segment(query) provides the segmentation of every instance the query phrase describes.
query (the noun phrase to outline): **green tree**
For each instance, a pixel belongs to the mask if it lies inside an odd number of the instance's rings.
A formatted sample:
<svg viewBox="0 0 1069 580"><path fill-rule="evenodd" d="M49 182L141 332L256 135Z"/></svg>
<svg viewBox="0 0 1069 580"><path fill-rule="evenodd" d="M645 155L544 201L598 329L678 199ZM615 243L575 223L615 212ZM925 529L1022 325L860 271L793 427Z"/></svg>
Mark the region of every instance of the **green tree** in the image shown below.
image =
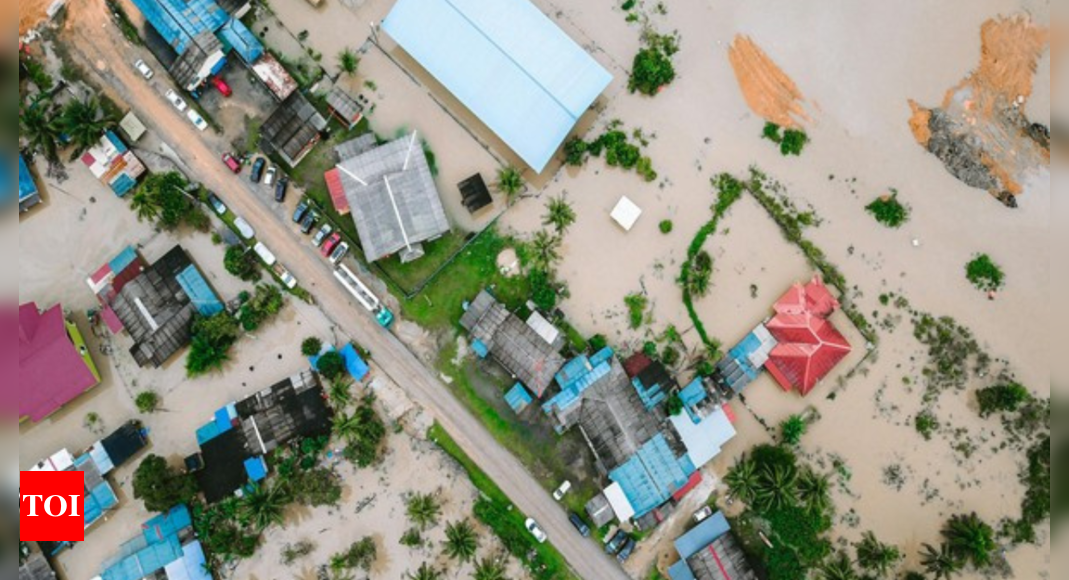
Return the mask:
<svg viewBox="0 0 1069 580"><path fill-rule="evenodd" d="M782 141L780 145L782 155L787 156L791 155L798 156L802 153L809 140L807 134L803 131L795 129L788 129L784 132Z"/></svg>
<svg viewBox="0 0 1069 580"><path fill-rule="evenodd" d="M982 389L977 392L977 399L979 404L981 416L986 417L992 414L1017 411L1023 404L1029 401L1032 397L1028 390L1020 384L1011 382L1006 384L993 386L988 388Z"/></svg>
<svg viewBox="0 0 1069 580"><path fill-rule="evenodd" d="M864 570L884 576L901 560L901 553L896 547L880 542L870 530L864 533L861 541L855 544L858 564Z"/></svg>
<svg viewBox="0 0 1069 580"><path fill-rule="evenodd" d="M921 562L927 572L933 576L934 580L948 580L956 573L962 570L962 563L954 554L951 548L948 544L944 543L938 549L929 544L924 544L921 554Z"/></svg>
<svg viewBox="0 0 1069 580"><path fill-rule="evenodd" d="M291 501L291 497L283 485L277 483L273 485L257 485L242 498L238 513L241 521L261 531L273 525L283 525L285 517L285 509Z"/></svg>
<svg viewBox="0 0 1069 580"><path fill-rule="evenodd" d="M308 337L302 342L301 349L302 355L308 357L313 357L317 355L321 352L323 345L322 341L316 337Z"/></svg>
<svg viewBox="0 0 1069 580"><path fill-rule="evenodd" d="M806 467L798 477L796 492L798 499L802 506L814 514L823 514L831 509L831 485L828 478Z"/></svg>
<svg viewBox="0 0 1069 580"><path fill-rule="evenodd" d="M57 119L60 129L69 138L74 150L71 160L75 160L87 150L96 145L106 130L115 124L117 120L102 110L96 97L91 97L84 101L73 100L66 105Z"/></svg>
<svg viewBox="0 0 1069 580"><path fill-rule="evenodd" d="M989 567L992 561L992 555L997 548L992 527L983 521L976 513L966 515L956 515L948 521L942 532L952 552L959 561L970 561L979 569Z"/></svg>
<svg viewBox="0 0 1069 580"><path fill-rule="evenodd" d="M898 195L897 191L892 190L892 194L878 198L866 206L866 211L870 213L878 222L892 228L897 228L908 221L910 212L909 208L905 205L898 201Z"/></svg>
<svg viewBox="0 0 1069 580"><path fill-rule="evenodd" d="M436 497L430 494L417 494L408 499L406 506L406 512L409 520L423 531L436 525L441 514L441 506Z"/></svg>
<svg viewBox="0 0 1069 580"><path fill-rule="evenodd" d="M331 561L331 568L337 570L345 570L358 568L366 572L370 571L377 557L377 547L373 538L369 537L365 537L359 541L354 543L344 552L335 555Z"/></svg>
<svg viewBox="0 0 1069 580"><path fill-rule="evenodd" d="M785 465L766 465L762 471L756 497L757 503L765 510L780 509L789 505L795 500L795 486L798 476L796 468Z"/></svg>
<svg viewBox="0 0 1069 580"><path fill-rule="evenodd" d="M228 273L246 282L255 282L261 280L261 272L257 257L252 252L246 251L242 246L231 246L227 248L224 257L224 267Z"/></svg>
<svg viewBox="0 0 1069 580"><path fill-rule="evenodd" d="M671 56L657 46L647 46L639 51L634 59L628 85L630 92L639 92L648 96L655 96L661 88L669 84L674 80L676 75Z"/></svg>
<svg viewBox="0 0 1069 580"><path fill-rule="evenodd" d="M160 397L155 391L143 391L136 396L135 401L136 406L141 413L148 414L153 413L158 410L160 402Z"/></svg>
<svg viewBox="0 0 1069 580"><path fill-rule="evenodd" d="M707 295L710 288L711 278L713 271L713 261L710 255L703 250L699 252L685 265L682 276L682 282L684 289L692 295L700 297Z"/></svg>
<svg viewBox="0 0 1069 580"><path fill-rule="evenodd" d="M198 492L195 482L191 476L171 467L164 458L153 454L146 457L137 468L134 474L132 484L135 498L143 500L146 510L153 512L164 512L179 504L187 504L195 498Z"/></svg>
<svg viewBox="0 0 1069 580"><path fill-rule="evenodd" d="M28 106L20 107L19 114L19 136L28 143L27 149L32 153L44 155L50 164L60 164L58 151L61 132L58 122L51 115L52 102L45 98L39 98Z"/></svg>
<svg viewBox="0 0 1069 580"><path fill-rule="evenodd" d="M749 504L753 502L756 497L760 484L760 478L757 469L756 463L751 459L743 456L725 478L725 482L733 495L743 502Z"/></svg>
<svg viewBox="0 0 1069 580"><path fill-rule="evenodd" d="M257 286L255 292L239 309L238 318L244 330L250 332L257 330L264 322L272 318L280 312L285 303L282 293L278 286L271 284L262 284Z"/></svg>
<svg viewBox="0 0 1069 580"><path fill-rule="evenodd" d="M672 220L662 220L659 225L659 229L661 233L666 235L672 232L674 227Z"/></svg>
<svg viewBox="0 0 1069 580"><path fill-rule="evenodd" d="M352 415L348 416L341 414L340 418L336 415L335 422L336 434L348 443L344 453L345 458L353 462L360 468L372 466L378 459L386 432L385 426L372 406L370 398L365 398Z"/></svg>
<svg viewBox="0 0 1069 580"><path fill-rule="evenodd" d="M546 272L552 271L554 266L560 259L560 247L562 242L560 237L551 234L547 231L543 230L536 233L530 244L530 259L533 267Z"/></svg>
<svg viewBox="0 0 1069 580"><path fill-rule="evenodd" d="M158 220L162 209L158 200L153 193L143 188L138 188L131 197L131 208L135 213L139 222L147 220L152 221Z"/></svg>
<svg viewBox="0 0 1069 580"><path fill-rule="evenodd" d="M347 47L340 52L338 58L338 64L340 72L350 77L356 76L360 63L360 59L354 50Z"/></svg>
<svg viewBox="0 0 1069 580"><path fill-rule="evenodd" d="M344 359L340 353L335 350L326 353L319 357L316 364L316 370L327 379L332 381L343 375L346 372Z"/></svg>
<svg viewBox="0 0 1069 580"><path fill-rule="evenodd" d="M648 301L647 297L640 293L633 293L624 297L624 304L628 310L629 318L629 324L631 329L637 329L641 327L645 319L645 312L648 306ZM654 353L656 350L656 346L654 346Z"/></svg>
<svg viewBox="0 0 1069 580"><path fill-rule="evenodd" d="M578 137L574 137L565 143L564 147L565 161L568 166L575 167L581 167L585 162L588 154L589 144Z"/></svg>
<svg viewBox="0 0 1069 580"><path fill-rule="evenodd" d="M543 217L542 224L545 226L553 226L556 231L559 235L563 235L571 225L575 223L576 219L576 214L573 207L563 196L554 197L549 200L546 207L547 212Z"/></svg>
<svg viewBox="0 0 1069 580"><path fill-rule="evenodd" d="M478 537L472 525L466 520L460 522L449 524L446 528L445 554L451 558L463 563L471 562L474 558L478 547Z"/></svg>
<svg viewBox="0 0 1069 580"><path fill-rule="evenodd" d="M1005 282L1005 277L1003 272L999 266L986 254L981 254L975 258L966 265L966 277L974 286L983 291L996 291L1001 289Z"/></svg>
<svg viewBox="0 0 1069 580"><path fill-rule="evenodd" d="M158 225L165 230L174 230L188 220L192 214L199 212L199 208L187 194L186 189L190 184L177 172L152 173L140 184L138 192L145 198L142 204L155 206L158 210L157 215ZM142 212L135 208L140 218Z"/></svg>
<svg viewBox="0 0 1069 580"><path fill-rule="evenodd" d="M228 360L229 350L237 340L240 330L237 322L229 313L221 312L211 317L195 319L192 325L192 331L191 347L186 363L187 375L192 378L202 375L213 370L221 369L223 364Z"/></svg>
<svg viewBox="0 0 1069 580"><path fill-rule="evenodd" d="M788 445L796 446L800 443L808 428L806 420L801 415L792 415L781 424L781 437L783 442Z"/></svg>
<svg viewBox="0 0 1069 580"><path fill-rule="evenodd" d="M822 580L857 580L858 576L849 557L846 553L841 552L822 566L819 571Z"/></svg>
<svg viewBox="0 0 1069 580"><path fill-rule="evenodd" d="M538 269L532 269L528 275L528 280L530 284L532 300L540 310L548 312L553 310L557 303L557 289L550 276L546 271Z"/></svg>
<svg viewBox="0 0 1069 580"><path fill-rule="evenodd" d="M43 63L34 59L27 58L22 61L27 73L27 77L42 93L46 93L52 90L54 86L54 80L47 70Z"/></svg>
<svg viewBox="0 0 1069 580"><path fill-rule="evenodd" d="M497 177L494 187L500 193L505 195L508 203L512 204L523 189L525 185L524 179L520 170L512 166L508 166L498 170Z"/></svg>
<svg viewBox="0 0 1069 580"><path fill-rule="evenodd" d="M424 562L417 570L415 573L408 574L411 580L441 580L442 574L440 571L428 563Z"/></svg>
<svg viewBox="0 0 1069 580"><path fill-rule="evenodd" d="M488 557L479 561L474 570L473 580L507 580L505 565L503 559L499 557Z"/></svg>
<svg viewBox="0 0 1069 580"><path fill-rule="evenodd" d="M315 507L322 506L337 506L340 502L342 491L338 476L331 469L321 468L314 468L309 470L296 472L288 482L294 501L302 505Z"/></svg>
<svg viewBox="0 0 1069 580"><path fill-rule="evenodd" d="M333 404L336 410L343 410L350 406L353 400L352 390L353 382L347 378L341 377L330 382L330 386L328 391L329 397Z"/></svg>
<svg viewBox="0 0 1069 580"><path fill-rule="evenodd" d="M683 412L685 406L683 401L679 394L680 393L674 393L666 400L665 407L665 411L671 416L677 416Z"/></svg>

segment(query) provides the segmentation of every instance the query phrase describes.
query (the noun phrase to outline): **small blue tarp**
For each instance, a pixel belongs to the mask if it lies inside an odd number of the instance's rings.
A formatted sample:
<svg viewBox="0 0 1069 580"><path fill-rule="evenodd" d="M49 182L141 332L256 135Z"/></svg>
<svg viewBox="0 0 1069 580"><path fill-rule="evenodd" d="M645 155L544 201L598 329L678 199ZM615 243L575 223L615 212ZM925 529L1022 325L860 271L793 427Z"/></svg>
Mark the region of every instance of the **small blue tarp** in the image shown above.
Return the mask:
<svg viewBox="0 0 1069 580"><path fill-rule="evenodd" d="M267 467L262 456L247 458L244 462L244 466L249 479L254 482L262 481L267 476Z"/></svg>
<svg viewBox="0 0 1069 580"><path fill-rule="evenodd" d="M114 258L108 262L108 267L113 274L119 274L132 264L138 257L136 250L132 247L128 246Z"/></svg>
<svg viewBox="0 0 1069 580"><path fill-rule="evenodd" d="M480 358L485 359L489 355L489 351L486 345L480 340L475 340L472 344L472 349Z"/></svg>
<svg viewBox="0 0 1069 580"><path fill-rule="evenodd" d="M322 355L331 352L338 352L343 358L347 372L355 381L362 381L370 374L370 366L360 356L357 352L355 346L350 343L346 345L340 350L329 344L318 356L307 357L313 369L318 369L318 362Z"/></svg>
<svg viewBox="0 0 1069 580"><path fill-rule="evenodd" d="M240 20L231 18L219 31L218 37L223 44L236 52L246 64L252 65L264 55L264 47L256 37Z"/></svg>
<svg viewBox="0 0 1069 580"><path fill-rule="evenodd" d="M505 396L506 401L515 413L519 414L529 405L534 401L525 388L521 383L516 383L512 389L507 392Z"/></svg>

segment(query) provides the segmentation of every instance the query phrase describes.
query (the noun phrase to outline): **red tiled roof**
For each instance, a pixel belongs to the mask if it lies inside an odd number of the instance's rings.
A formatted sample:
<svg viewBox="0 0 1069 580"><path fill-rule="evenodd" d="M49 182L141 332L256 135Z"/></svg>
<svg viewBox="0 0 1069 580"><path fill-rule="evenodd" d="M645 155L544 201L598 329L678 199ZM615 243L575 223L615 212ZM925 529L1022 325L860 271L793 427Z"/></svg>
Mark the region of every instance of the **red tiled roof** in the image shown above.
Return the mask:
<svg viewBox="0 0 1069 580"><path fill-rule="evenodd" d="M93 386L98 382L67 334L62 308L58 305L42 313L38 312L37 305L32 302L19 307L19 415L39 422Z"/></svg>
<svg viewBox="0 0 1069 580"><path fill-rule="evenodd" d="M629 378L635 378L648 368L653 362L648 356L641 352L637 352L627 359L623 364L624 369Z"/></svg>
<svg viewBox="0 0 1069 580"><path fill-rule="evenodd" d="M827 319L840 304L817 275L807 285L795 284L774 304L775 316L766 326L779 344L771 351L766 367L777 382L786 390L796 389L805 397L851 350L851 346Z"/></svg>
<svg viewBox="0 0 1069 580"><path fill-rule="evenodd" d="M818 276L814 276L810 282L804 285L796 283L776 302L773 308L779 314L802 314L808 312L821 317L828 317L840 305Z"/></svg>
<svg viewBox="0 0 1069 580"><path fill-rule="evenodd" d="M344 215L350 213L350 206L343 187L338 169L336 168L326 172L324 176L331 198L335 208L339 214Z"/></svg>

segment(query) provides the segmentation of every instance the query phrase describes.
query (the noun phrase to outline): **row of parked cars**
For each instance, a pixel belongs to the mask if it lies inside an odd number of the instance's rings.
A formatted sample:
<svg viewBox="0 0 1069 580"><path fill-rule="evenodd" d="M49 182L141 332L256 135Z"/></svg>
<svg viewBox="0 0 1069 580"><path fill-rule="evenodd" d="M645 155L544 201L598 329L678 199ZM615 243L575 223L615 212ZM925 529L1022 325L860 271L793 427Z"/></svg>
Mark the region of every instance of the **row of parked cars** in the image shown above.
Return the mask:
<svg viewBox="0 0 1069 580"><path fill-rule="evenodd" d="M338 265L341 261L350 251L349 243L343 241L340 232L336 232L329 223L324 223L318 229L312 239L313 246L319 249L321 255L329 260L332 265ZM299 225L301 233L306 235L310 234L320 220L318 213L312 208L306 200L302 200L298 205L292 218L294 223Z"/></svg>

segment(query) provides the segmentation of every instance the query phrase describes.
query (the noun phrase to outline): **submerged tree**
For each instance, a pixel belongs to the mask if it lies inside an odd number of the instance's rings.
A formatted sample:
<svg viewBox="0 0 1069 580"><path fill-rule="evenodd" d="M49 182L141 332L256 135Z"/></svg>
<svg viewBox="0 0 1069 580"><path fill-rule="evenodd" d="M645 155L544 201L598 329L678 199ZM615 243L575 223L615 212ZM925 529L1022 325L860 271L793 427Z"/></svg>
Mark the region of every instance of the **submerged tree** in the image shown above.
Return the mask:
<svg viewBox="0 0 1069 580"><path fill-rule="evenodd" d="M339 53L338 60L339 71L350 77L352 77L356 75L358 71L360 60L356 53L353 49L347 47Z"/></svg>
<svg viewBox="0 0 1069 580"><path fill-rule="evenodd" d="M901 558L901 553L896 547L880 542L870 530L864 533L861 542L855 544L858 564L862 569L885 576Z"/></svg>
<svg viewBox="0 0 1069 580"><path fill-rule="evenodd" d="M751 459L743 456L731 471L725 476L725 482L734 496L748 504L753 502L757 494L760 484L760 479L757 469L756 463Z"/></svg>
<svg viewBox="0 0 1069 580"><path fill-rule="evenodd" d="M441 506L437 498L430 494L416 494L407 501L406 512L409 520L423 530L425 530L436 525L441 513Z"/></svg>
<svg viewBox="0 0 1069 580"><path fill-rule="evenodd" d="M512 166L508 166L498 170L497 177L494 187L500 193L506 196L509 204L513 203L518 195L524 187L525 183L522 174L520 170Z"/></svg>
<svg viewBox="0 0 1069 580"><path fill-rule="evenodd" d="M943 543L938 549L929 544L924 544L924 548L921 554L921 562L927 572L933 576L934 580L949 580L953 575L961 570L962 566L961 562L954 554L951 548L947 543Z"/></svg>
<svg viewBox="0 0 1069 580"><path fill-rule="evenodd" d="M992 554L997 548L992 527L983 521L976 513L966 515L958 515L950 518L942 532L952 552L959 561L970 561L978 568L984 568L992 564Z"/></svg>
<svg viewBox="0 0 1069 580"><path fill-rule="evenodd" d="M562 196L551 198L546 205L547 212L542 221L543 225L548 226L553 226L558 234L564 234L569 227L576 222L576 214L574 209L570 203Z"/></svg>

